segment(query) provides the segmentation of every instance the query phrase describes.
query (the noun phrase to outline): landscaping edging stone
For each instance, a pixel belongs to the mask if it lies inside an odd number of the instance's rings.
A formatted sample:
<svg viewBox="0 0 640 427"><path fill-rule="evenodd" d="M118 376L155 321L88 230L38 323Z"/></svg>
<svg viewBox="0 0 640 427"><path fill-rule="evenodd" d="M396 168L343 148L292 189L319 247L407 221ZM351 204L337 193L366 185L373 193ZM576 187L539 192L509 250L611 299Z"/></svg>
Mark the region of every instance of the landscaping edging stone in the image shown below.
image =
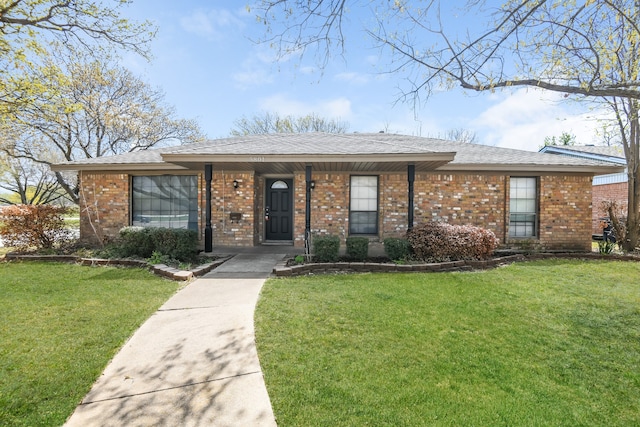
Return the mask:
<svg viewBox="0 0 640 427"><path fill-rule="evenodd" d="M130 267L147 268L154 274L178 281L185 281L202 276L213 270L231 258L232 256L228 255L189 270L182 270L163 264L150 264L144 260L118 259L87 258L71 255L28 255L7 253L4 258L8 260L45 261L77 263L86 266L113 266Z"/></svg>
<svg viewBox="0 0 640 427"><path fill-rule="evenodd" d="M548 259L570 259L603 260L640 261L640 257L636 255L604 255L596 253L537 253L533 254L518 254L498 257L486 260L468 260L434 263L408 264L382 263L352 262L310 263L287 266L287 259L279 263L273 268L273 274L277 277L288 277L304 275L340 273L385 272L444 272L480 270L489 269L518 262Z"/></svg>

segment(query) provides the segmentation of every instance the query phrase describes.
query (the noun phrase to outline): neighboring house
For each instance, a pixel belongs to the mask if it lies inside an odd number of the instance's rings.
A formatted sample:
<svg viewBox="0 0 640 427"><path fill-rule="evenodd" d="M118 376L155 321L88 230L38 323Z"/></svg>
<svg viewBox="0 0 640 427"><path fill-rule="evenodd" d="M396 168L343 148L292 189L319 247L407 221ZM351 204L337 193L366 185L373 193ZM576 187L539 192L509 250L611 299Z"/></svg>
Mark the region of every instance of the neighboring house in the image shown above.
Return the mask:
<svg viewBox="0 0 640 427"><path fill-rule="evenodd" d="M616 201L622 212L627 212L628 202L628 178L626 170L615 173L594 176L593 180L592 197L592 234L596 236L600 236L604 233L602 227L603 223L601 218L608 217L608 213L602 209L602 202ZM609 162L618 165L622 167L626 167L627 163L622 146L598 146L588 145L586 146L545 146L539 152L568 156L580 159L584 159Z"/></svg>
<svg viewBox="0 0 640 427"><path fill-rule="evenodd" d="M366 236L379 243L388 237L402 237L409 227L424 221L444 221L455 224L471 224L492 230L505 246L520 245L561 250L591 250L591 193L593 176L621 172L623 167L600 161L419 137L390 134L339 134L309 133L256 135L219 139L207 142L58 164L53 170L79 170L81 210L81 238L86 239L113 237L125 225L180 227L198 231L204 250L210 250L214 246L250 246L268 244L287 244L302 248L311 235L330 234L340 236L343 242L347 236Z"/></svg>

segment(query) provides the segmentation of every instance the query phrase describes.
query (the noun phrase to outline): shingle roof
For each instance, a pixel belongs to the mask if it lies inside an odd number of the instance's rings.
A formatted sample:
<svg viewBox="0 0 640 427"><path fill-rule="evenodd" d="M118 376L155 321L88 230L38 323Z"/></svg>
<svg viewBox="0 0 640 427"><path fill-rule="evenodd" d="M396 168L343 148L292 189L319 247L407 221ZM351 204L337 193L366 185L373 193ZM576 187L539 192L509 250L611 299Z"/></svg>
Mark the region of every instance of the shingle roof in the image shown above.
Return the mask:
<svg viewBox="0 0 640 427"><path fill-rule="evenodd" d="M604 156L611 157L625 158L624 151L622 146L600 146L589 145L585 146L569 146L563 147L565 150L572 151L595 154Z"/></svg>
<svg viewBox="0 0 640 427"><path fill-rule="evenodd" d="M233 161L234 156L270 156L275 159L279 156L291 156L308 157L309 161L320 156L332 156L345 162L355 162L359 157L377 155L383 163L386 155L390 163L394 158L411 156L417 160L448 153L455 154L452 162L442 162L438 170L455 170L526 169L531 170L549 168L560 170L589 172L612 167L611 163L530 151L518 150L414 136L380 133L331 134L324 133L306 133L302 134L273 134L251 135L218 139L205 142L129 153L115 156L97 158L57 165L55 169L90 169L132 166L151 168L181 169L179 158L196 158L203 162L224 158L226 162Z"/></svg>

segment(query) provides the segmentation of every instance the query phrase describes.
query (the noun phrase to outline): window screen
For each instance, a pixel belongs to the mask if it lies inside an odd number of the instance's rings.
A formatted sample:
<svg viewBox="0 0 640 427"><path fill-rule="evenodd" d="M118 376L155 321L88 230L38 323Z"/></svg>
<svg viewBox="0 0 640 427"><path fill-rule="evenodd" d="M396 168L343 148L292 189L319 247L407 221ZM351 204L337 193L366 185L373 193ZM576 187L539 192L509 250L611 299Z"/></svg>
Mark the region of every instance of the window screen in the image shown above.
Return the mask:
<svg viewBox="0 0 640 427"><path fill-rule="evenodd" d="M351 190L349 224L350 234L377 234L378 230L378 176L352 176L351 179L350 192Z"/></svg>
<svg viewBox="0 0 640 427"><path fill-rule="evenodd" d="M198 230L198 209L197 176L133 176L132 181L132 226L177 228Z"/></svg>

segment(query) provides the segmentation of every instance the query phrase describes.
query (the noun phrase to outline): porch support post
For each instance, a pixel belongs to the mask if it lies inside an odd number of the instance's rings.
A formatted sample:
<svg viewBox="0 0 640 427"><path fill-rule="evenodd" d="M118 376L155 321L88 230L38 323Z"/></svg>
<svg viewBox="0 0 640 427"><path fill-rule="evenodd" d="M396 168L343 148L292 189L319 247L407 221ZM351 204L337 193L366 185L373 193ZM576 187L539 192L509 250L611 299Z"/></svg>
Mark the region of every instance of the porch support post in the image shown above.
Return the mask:
<svg viewBox="0 0 640 427"><path fill-rule="evenodd" d="M305 254L308 255L310 254L311 224L311 209L312 169L312 165L307 165L305 169L306 193L305 216Z"/></svg>
<svg viewBox="0 0 640 427"><path fill-rule="evenodd" d="M212 226L212 195L211 190L213 167L212 169L212 164L205 164L205 252L210 253L213 249Z"/></svg>
<svg viewBox="0 0 640 427"><path fill-rule="evenodd" d="M410 230L413 228L414 222L414 192L415 170L415 165L409 163L408 168L408 220L407 229Z"/></svg>

